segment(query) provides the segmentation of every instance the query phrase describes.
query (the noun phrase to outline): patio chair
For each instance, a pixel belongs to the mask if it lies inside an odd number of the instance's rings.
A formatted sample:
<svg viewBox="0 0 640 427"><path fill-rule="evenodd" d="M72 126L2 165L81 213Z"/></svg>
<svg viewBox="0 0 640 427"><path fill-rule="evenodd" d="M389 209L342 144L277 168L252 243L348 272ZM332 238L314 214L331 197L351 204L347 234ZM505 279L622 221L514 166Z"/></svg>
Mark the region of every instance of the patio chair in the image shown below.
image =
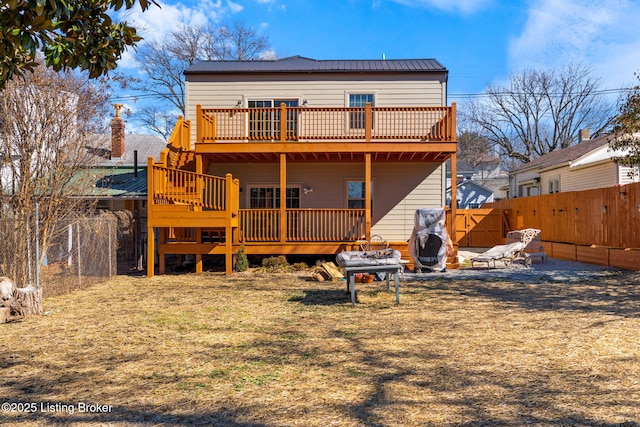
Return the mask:
<svg viewBox="0 0 640 427"><path fill-rule="evenodd" d="M524 250L528 255L532 262L544 262L547 257L543 247L540 235L541 231L539 229L529 228L511 231L507 233L506 240L507 244L519 241L523 242L526 246Z"/></svg>
<svg viewBox="0 0 640 427"><path fill-rule="evenodd" d="M502 261L508 268L514 261L522 261L526 267L530 267L534 258L544 261L546 254L542 251L542 247L540 237L540 230L531 228L512 231L507 234L505 245L498 245L471 259L472 267L475 267L475 263L483 263L487 265L487 268L491 268L491 263L496 269L496 261Z"/></svg>
<svg viewBox="0 0 640 427"><path fill-rule="evenodd" d="M522 259L527 267L531 265L531 260L524 251L526 245L522 242L514 242L504 245L497 245L475 257L471 258L472 267L475 267L476 262L486 264L487 269L491 268L493 263L493 268L496 268L496 262L501 261L506 267L510 267L515 259Z"/></svg>
<svg viewBox="0 0 640 427"><path fill-rule="evenodd" d="M388 241L383 239L380 235L372 235L368 241L363 241L360 245L360 250L366 252L371 251L384 250L388 249L389 245L388 246Z"/></svg>

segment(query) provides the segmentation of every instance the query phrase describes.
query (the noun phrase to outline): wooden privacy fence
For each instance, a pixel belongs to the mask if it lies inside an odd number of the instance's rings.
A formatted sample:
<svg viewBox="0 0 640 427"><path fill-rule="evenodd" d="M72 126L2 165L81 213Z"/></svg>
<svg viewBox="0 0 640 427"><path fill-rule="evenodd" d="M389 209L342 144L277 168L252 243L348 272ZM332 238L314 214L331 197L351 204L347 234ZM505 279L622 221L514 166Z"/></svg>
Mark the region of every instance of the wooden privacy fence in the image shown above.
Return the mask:
<svg viewBox="0 0 640 427"><path fill-rule="evenodd" d="M640 248L640 182L628 185L575 192L562 193L504 200L484 205L486 207L505 209L511 229L519 229L528 227L540 229L543 240L581 245L591 245L630 248Z"/></svg>
<svg viewBox="0 0 640 427"><path fill-rule="evenodd" d="M567 259L640 270L640 182L627 185L575 192L570 192L503 200L482 206L504 210L510 229L535 228L540 229L546 252L554 258Z"/></svg>
<svg viewBox="0 0 640 427"><path fill-rule="evenodd" d="M460 247L490 247L504 243L504 239L509 229L508 221L506 217L506 212L502 209L483 208L479 209L460 209L456 210L455 236L451 239Z"/></svg>

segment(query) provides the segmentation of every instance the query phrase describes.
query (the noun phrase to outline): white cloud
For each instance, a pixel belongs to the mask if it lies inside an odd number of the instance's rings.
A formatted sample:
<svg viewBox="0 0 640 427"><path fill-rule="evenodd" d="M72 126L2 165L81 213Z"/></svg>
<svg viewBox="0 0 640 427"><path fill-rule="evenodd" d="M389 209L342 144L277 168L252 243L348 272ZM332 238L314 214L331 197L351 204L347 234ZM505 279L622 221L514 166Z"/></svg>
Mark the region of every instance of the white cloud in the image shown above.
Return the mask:
<svg viewBox="0 0 640 427"><path fill-rule="evenodd" d="M436 8L442 10L452 12L459 12L465 14L470 14L478 11L482 9L493 0L391 0L393 1L407 6L414 7Z"/></svg>
<svg viewBox="0 0 640 427"><path fill-rule="evenodd" d="M242 7L228 0L228 6L223 5L223 0L198 0L188 5L180 3L169 4L159 0L160 7L153 5L143 13L139 7L121 13L117 18L126 21L135 27L144 40L139 44L141 45L149 41L159 42L172 32L185 25L196 26L220 22L235 6ZM130 49L123 54L122 58L118 63L120 68L129 69L138 68L134 58L135 51Z"/></svg>
<svg viewBox="0 0 640 427"><path fill-rule="evenodd" d="M640 34L637 30L637 18L640 14L640 4L633 0L544 0L531 3L526 24L520 35L511 42L509 49L509 58L511 71L516 72L523 69L559 67L570 62L584 64L593 69L596 75L602 78L607 88L617 88L633 81L633 72L640 67Z"/></svg>
<svg viewBox="0 0 640 427"><path fill-rule="evenodd" d="M241 12L244 8L243 6L230 0L228 0L227 3L232 13L236 13Z"/></svg>
<svg viewBox="0 0 640 427"><path fill-rule="evenodd" d="M126 20L137 28L140 35L147 40L160 41L168 34L183 25L202 25L213 22L220 22L222 18L231 8L243 7L230 1L226 2L230 5L225 7L222 0L199 0L188 5L180 3L168 4L159 0L160 7L153 5L146 11L142 12L139 8L126 12L120 16L120 19Z"/></svg>

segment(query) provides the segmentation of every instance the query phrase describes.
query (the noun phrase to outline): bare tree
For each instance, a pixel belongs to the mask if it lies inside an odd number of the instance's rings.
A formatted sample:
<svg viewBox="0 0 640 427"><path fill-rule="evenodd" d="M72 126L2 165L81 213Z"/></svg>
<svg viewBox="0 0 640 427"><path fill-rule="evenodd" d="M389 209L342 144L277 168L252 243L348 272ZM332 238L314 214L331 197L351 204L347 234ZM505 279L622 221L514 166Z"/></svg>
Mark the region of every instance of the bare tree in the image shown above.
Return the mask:
<svg viewBox="0 0 640 427"><path fill-rule="evenodd" d="M184 100L185 96L184 71L196 62L203 60L245 60L256 59L268 53L269 47L268 38L241 22L236 22L229 26L185 26L171 33L165 41L156 43L149 43L138 51L137 59L141 66L143 78L136 79L120 76L119 80L140 93L140 99L154 99L153 105L143 105L133 116L150 129L166 138L170 135L172 128L167 128L166 115L159 114L159 108L164 108L167 113L173 112L173 118L180 114L185 115Z"/></svg>
<svg viewBox="0 0 640 427"><path fill-rule="evenodd" d="M479 170L483 173L496 166L501 161L491 154L491 146L490 142L487 138L476 131L472 131L462 130L458 137L458 153L457 158L459 162L462 162L472 168L473 171Z"/></svg>
<svg viewBox="0 0 640 427"><path fill-rule="evenodd" d="M244 23L240 22L234 22L231 27L221 27L220 32L221 38L226 49L224 55L217 59L225 59L248 60L258 58L269 49L269 43L267 38L263 35L258 34Z"/></svg>
<svg viewBox="0 0 640 427"><path fill-rule="evenodd" d="M478 127L500 156L526 163L551 151L565 148L577 142L579 130L585 128L591 129L593 135L597 135L605 129L610 120L611 106L599 91L601 80L591 77L590 71L582 66L570 65L558 71L526 71L511 77L506 85L492 85L487 89L485 97L469 104L463 114L468 121Z"/></svg>
<svg viewBox="0 0 640 427"><path fill-rule="evenodd" d="M614 133L615 137L611 141L611 148L624 151L627 153L616 158L616 161L622 164L630 166L640 165L640 85L637 84L627 92L625 97L620 101L619 106L618 114L614 120ZM640 81L640 72L636 72L635 76Z"/></svg>
<svg viewBox="0 0 640 427"><path fill-rule="evenodd" d="M73 74L59 73L40 65L31 73L7 83L0 98L0 157L2 161L0 171L0 186L3 191L0 219L3 223L0 244L0 266L4 274L22 279L23 273L8 270L13 266L5 261L7 255L23 257L29 248L25 246L29 240L25 238L34 232L32 222L35 206L39 206L40 221L39 242L44 249L55 231L56 222L67 217L87 203L77 197L93 186L86 166L88 141L104 128L102 123L108 104L108 93L86 79Z"/></svg>

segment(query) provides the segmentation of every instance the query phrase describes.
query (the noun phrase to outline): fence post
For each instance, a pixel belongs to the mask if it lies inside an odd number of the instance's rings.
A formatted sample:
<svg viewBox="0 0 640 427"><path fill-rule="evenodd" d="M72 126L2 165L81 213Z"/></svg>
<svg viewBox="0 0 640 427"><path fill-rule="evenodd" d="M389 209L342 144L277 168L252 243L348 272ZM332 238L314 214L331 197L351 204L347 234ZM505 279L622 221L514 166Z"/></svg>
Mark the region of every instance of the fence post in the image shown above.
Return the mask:
<svg viewBox="0 0 640 427"><path fill-rule="evenodd" d="M35 278L36 288L39 288L40 284L40 258L39 235L39 205L37 202L35 205L35 250L36 254L35 259L36 262L35 267Z"/></svg>
<svg viewBox="0 0 640 427"><path fill-rule="evenodd" d="M26 244L26 250L27 270L26 272L27 276L27 280L30 284L33 279L33 261L32 257L33 257L31 237L30 229L31 229L29 225L30 221L30 216L25 216L23 220L23 224L25 228Z"/></svg>
<svg viewBox="0 0 640 427"><path fill-rule="evenodd" d="M113 274L112 269L112 244L111 225L111 221L109 218L108 223L108 260L109 258L108 265L108 277L112 277Z"/></svg>
<svg viewBox="0 0 640 427"><path fill-rule="evenodd" d="M77 234L76 239L77 243L76 248L77 255L76 259L77 259L78 281L78 287L81 287L82 283L81 276L81 266L80 245L80 223L78 220L77 227Z"/></svg>

